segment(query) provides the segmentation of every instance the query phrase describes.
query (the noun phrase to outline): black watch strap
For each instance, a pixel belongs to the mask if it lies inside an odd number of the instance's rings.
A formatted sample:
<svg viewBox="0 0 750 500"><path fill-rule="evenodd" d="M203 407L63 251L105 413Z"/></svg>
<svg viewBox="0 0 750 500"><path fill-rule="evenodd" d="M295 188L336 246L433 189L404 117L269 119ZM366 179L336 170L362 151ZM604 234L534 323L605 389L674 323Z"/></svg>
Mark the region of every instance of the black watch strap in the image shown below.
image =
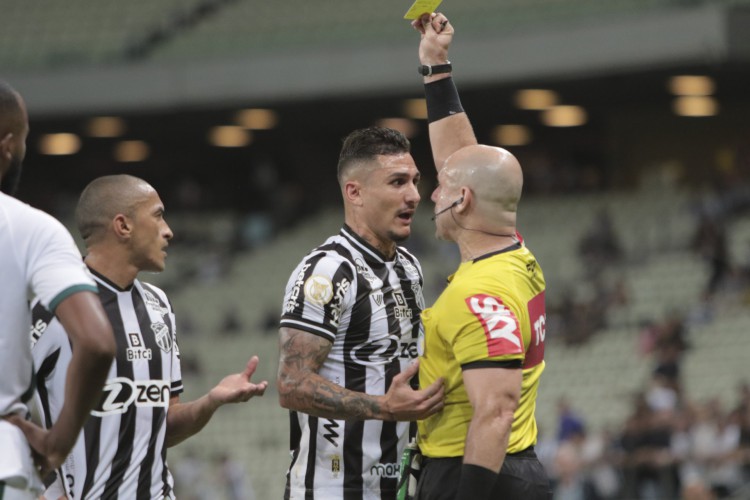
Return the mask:
<svg viewBox="0 0 750 500"><path fill-rule="evenodd" d="M422 65L418 66L418 71L420 75L427 76L431 76L435 74L448 73L452 73L452 66L449 60L447 63L438 65Z"/></svg>

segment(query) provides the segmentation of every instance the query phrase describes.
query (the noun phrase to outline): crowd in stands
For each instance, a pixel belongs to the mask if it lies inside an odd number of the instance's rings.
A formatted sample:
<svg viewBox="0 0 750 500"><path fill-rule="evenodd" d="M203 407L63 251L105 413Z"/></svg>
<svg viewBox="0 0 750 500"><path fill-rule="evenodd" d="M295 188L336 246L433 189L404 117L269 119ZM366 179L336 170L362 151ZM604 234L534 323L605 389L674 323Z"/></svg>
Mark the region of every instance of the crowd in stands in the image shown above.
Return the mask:
<svg viewBox="0 0 750 500"><path fill-rule="evenodd" d="M559 402L559 427L557 435L543 433L537 449L554 481L555 500L673 500L709 500L721 498L748 498L750 481L750 384L740 383L736 405L724 409L715 399L699 402L682 400L676 394L666 395L674 389L655 374L651 386L634 397L632 411L620 429L607 429L591 432L586 427L585 418L575 414L564 401Z"/></svg>

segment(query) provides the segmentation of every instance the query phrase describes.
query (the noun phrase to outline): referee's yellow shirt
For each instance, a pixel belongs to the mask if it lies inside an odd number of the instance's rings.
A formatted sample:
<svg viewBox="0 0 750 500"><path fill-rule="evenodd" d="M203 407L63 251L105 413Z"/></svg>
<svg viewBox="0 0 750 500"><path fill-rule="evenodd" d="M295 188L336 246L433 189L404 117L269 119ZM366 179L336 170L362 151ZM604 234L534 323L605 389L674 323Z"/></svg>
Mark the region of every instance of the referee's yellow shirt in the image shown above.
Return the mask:
<svg viewBox="0 0 750 500"><path fill-rule="evenodd" d="M420 450L427 457L451 457L464 455L465 440L473 411L463 383L461 366L473 362L493 360L521 360L523 376L520 402L515 414L507 452L514 453L536 444L537 430L534 414L539 378L544 369L545 305L544 295L545 283L542 271L532 253L524 246L517 244L506 249L461 264L432 308L422 311L424 333L419 345L421 358L419 374L420 386L426 387L440 377L444 377L446 393L444 410L418 423Z"/></svg>

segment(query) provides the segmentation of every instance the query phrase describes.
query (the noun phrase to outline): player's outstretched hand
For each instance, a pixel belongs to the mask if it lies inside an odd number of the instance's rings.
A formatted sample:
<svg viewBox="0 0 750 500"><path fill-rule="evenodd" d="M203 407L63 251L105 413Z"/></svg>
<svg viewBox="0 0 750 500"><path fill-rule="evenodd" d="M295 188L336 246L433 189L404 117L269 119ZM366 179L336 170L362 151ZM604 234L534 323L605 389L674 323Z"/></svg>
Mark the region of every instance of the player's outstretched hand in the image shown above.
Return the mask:
<svg viewBox="0 0 750 500"><path fill-rule="evenodd" d="M421 64L442 64L448 61L448 50L450 46L454 32L453 27L445 15L441 13L426 13L411 22L412 27L421 34L421 40L419 48L419 56Z"/></svg>
<svg viewBox="0 0 750 500"><path fill-rule="evenodd" d="M33 458L41 477L45 476L50 472L60 467L71 449L75 440L74 438L70 444L61 442L56 444L51 431L45 429L15 414L4 417L6 420L20 428L32 448Z"/></svg>
<svg viewBox="0 0 750 500"><path fill-rule="evenodd" d="M414 390L408 382L418 373L419 361L417 360L405 370L393 378L392 384L384 397L384 407L394 421L409 421L423 419L441 410L444 405L444 386L442 377L428 387L420 390Z"/></svg>
<svg viewBox="0 0 750 500"><path fill-rule="evenodd" d="M209 392L209 397L216 402L218 406L229 403L245 402L255 396L262 396L267 388L268 384L265 380L259 383L255 383L251 382L251 378L255 372L259 361L258 356L252 356L248 362L243 372L226 376L222 381Z"/></svg>

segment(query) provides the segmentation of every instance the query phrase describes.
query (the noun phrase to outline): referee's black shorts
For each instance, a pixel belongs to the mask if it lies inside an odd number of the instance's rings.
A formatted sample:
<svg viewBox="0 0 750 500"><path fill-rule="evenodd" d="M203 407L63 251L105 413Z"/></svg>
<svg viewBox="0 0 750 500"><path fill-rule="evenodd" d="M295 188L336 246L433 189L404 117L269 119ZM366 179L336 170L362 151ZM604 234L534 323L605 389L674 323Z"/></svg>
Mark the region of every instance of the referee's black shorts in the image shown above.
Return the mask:
<svg viewBox="0 0 750 500"><path fill-rule="evenodd" d="M493 488L491 499L496 500L552 500L552 492L548 478L532 447L517 453L506 455L502 468ZM422 463L422 469L415 496L415 500L453 500L456 496L460 479L463 457L437 458L424 457Z"/></svg>

